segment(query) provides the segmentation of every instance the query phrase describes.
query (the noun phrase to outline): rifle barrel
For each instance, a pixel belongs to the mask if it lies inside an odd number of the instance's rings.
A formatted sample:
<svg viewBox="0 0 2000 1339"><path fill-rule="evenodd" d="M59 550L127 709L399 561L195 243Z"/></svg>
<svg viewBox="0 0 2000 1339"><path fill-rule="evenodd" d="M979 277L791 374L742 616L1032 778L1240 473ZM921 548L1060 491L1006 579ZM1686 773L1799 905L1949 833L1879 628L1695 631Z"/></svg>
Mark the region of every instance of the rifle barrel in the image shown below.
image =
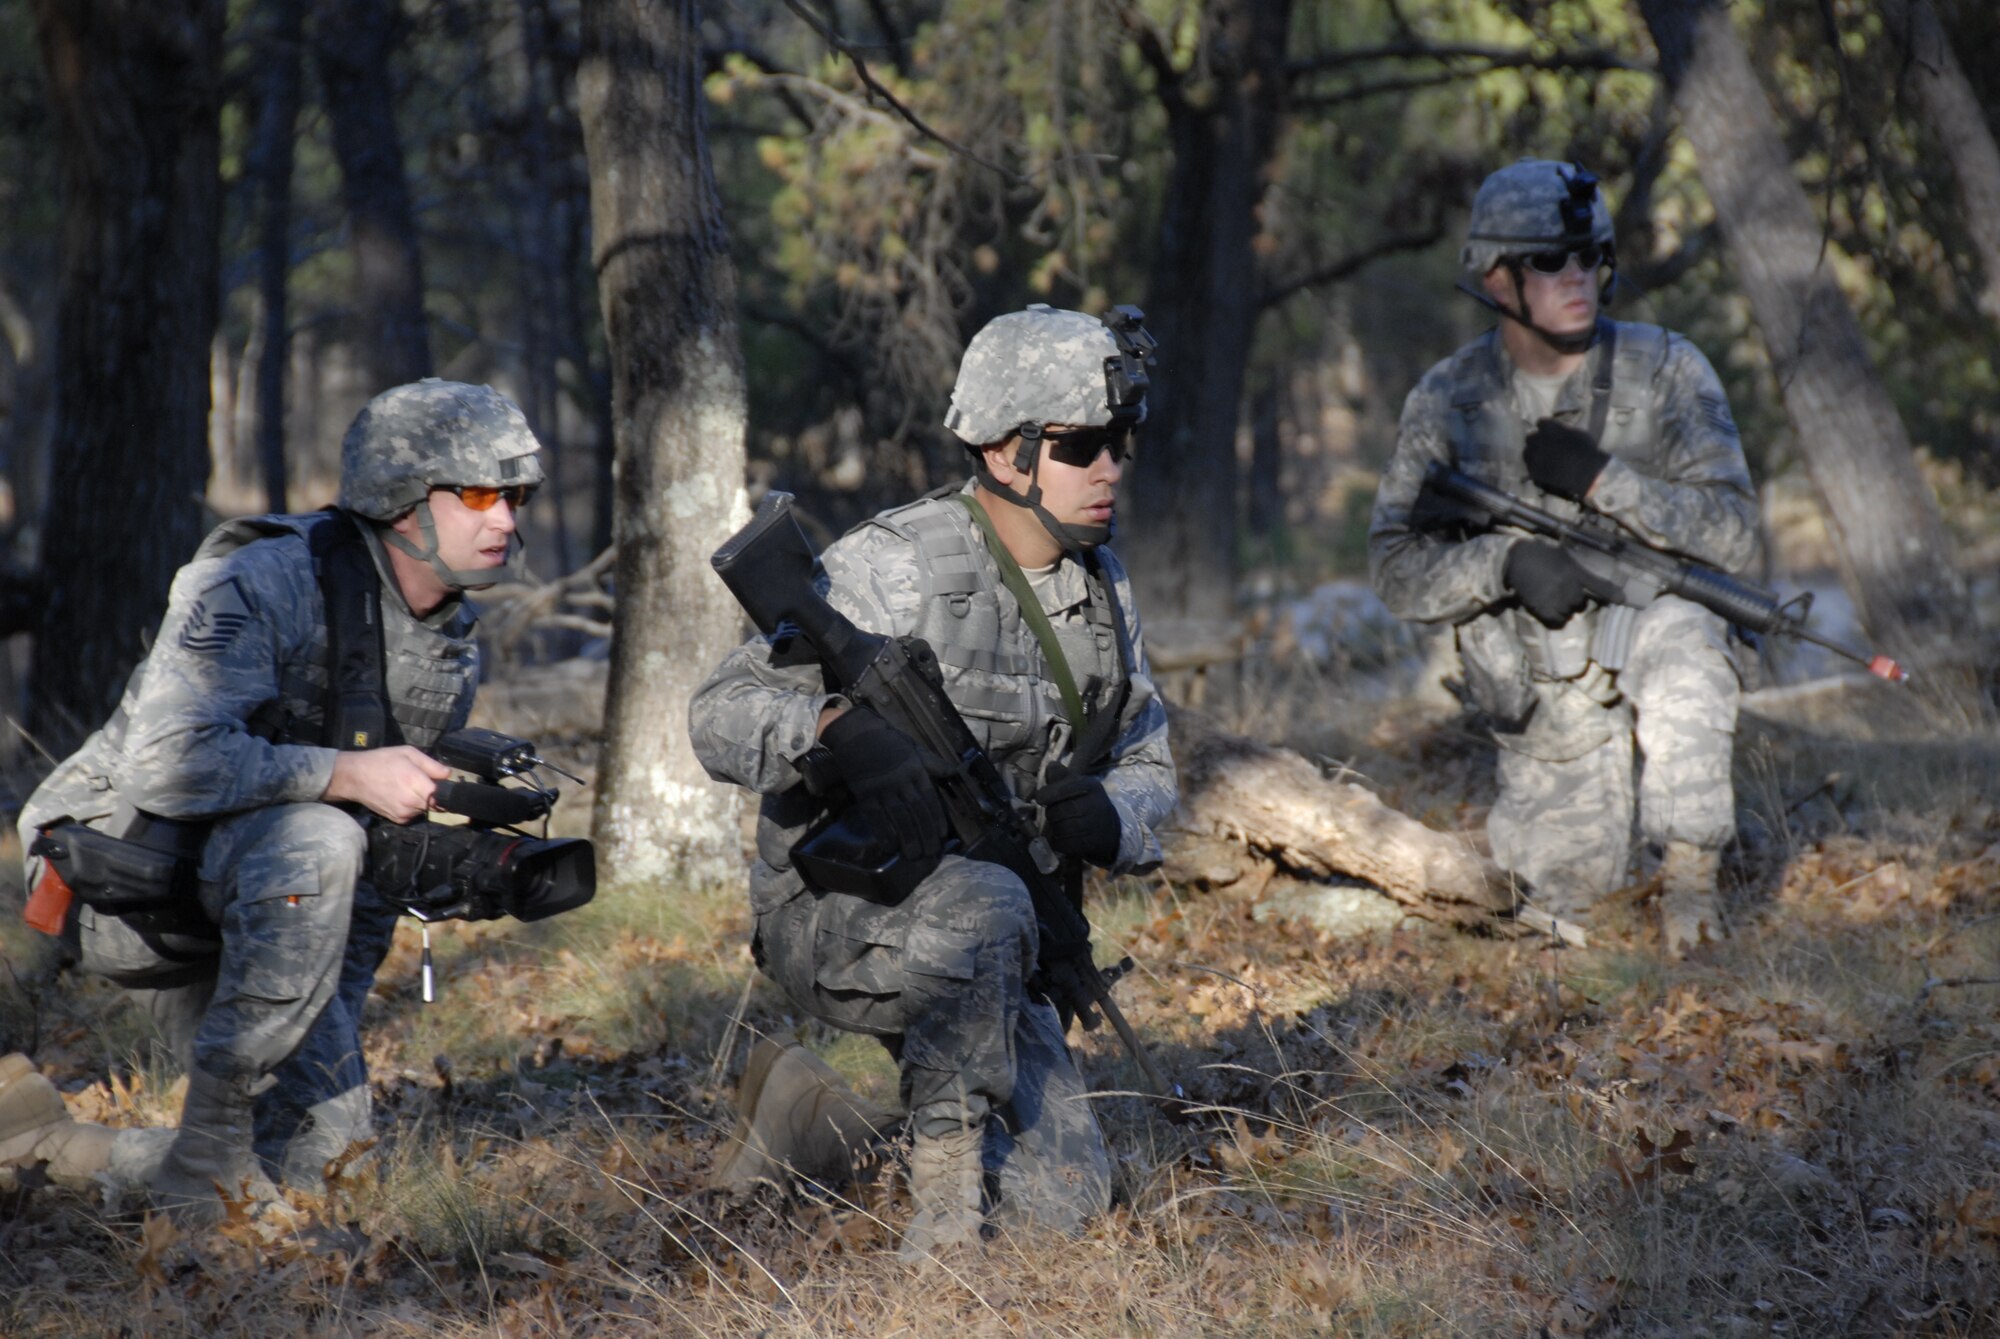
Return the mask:
<svg viewBox="0 0 2000 1339"><path fill-rule="evenodd" d="M1812 630L1775 595L1711 567L1659 552L1636 540L1627 540L1572 523L1439 461L1427 468L1424 485L1485 512L1494 519L1563 544L1575 544L1664 577L1672 593L1694 601L1731 622L1754 631L1788 635L1814 643L1864 666L1868 672L1889 682L1907 682L1907 672L1891 658Z"/></svg>

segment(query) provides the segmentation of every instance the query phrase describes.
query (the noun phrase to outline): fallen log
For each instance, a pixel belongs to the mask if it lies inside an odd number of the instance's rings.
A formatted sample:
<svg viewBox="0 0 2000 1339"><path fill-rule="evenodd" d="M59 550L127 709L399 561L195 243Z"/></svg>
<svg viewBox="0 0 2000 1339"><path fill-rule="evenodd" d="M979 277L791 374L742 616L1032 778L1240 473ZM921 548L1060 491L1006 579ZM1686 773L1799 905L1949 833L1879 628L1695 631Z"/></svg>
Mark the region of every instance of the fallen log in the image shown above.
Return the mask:
<svg viewBox="0 0 2000 1339"><path fill-rule="evenodd" d="M1315 763L1295 752L1223 732L1199 712L1177 707L1170 712L1170 734L1181 785L1180 805L1163 835L1168 878L1210 887L1244 886L1254 898L1276 874L1310 881L1343 878L1363 881L1417 916L1452 925L1532 928L1581 944L1581 929L1520 906L1509 878L1464 836L1432 829L1387 805L1363 785L1325 775Z"/></svg>

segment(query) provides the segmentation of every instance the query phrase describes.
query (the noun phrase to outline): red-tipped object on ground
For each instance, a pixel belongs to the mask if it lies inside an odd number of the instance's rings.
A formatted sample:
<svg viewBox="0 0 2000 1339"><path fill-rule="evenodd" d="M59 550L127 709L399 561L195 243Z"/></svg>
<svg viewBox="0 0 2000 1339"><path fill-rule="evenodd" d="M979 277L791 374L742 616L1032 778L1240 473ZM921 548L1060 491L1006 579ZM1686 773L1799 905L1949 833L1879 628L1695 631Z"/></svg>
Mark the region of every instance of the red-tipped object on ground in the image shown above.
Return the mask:
<svg viewBox="0 0 2000 1339"><path fill-rule="evenodd" d="M1882 655L1875 655L1868 661L1867 668L1870 673L1891 682L1905 682L1908 678L1907 672L1892 658Z"/></svg>

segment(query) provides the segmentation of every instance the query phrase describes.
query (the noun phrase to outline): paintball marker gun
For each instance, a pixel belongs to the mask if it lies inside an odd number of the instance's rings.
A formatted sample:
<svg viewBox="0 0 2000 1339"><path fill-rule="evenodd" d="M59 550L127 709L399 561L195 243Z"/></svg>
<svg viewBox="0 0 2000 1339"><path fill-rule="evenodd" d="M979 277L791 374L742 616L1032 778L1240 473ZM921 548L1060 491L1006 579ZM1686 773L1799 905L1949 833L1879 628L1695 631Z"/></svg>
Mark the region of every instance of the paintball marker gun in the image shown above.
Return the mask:
<svg viewBox="0 0 2000 1339"><path fill-rule="evenodd" d="M1565 521L1506 492L1441 463L1433 463L1426 472L1425 487L1446 500L1476 509L1497 524L1529 532L1560 544L1589 577L1591 594L1612 603L1642 608L1663 594L1676 595L1698 604L1748 631L1803 639L1864 666L1872 674L1891 682L1905 681L1908 675L1895 660L1817 632L1805 625L1812 599L1810 592L1788 600L1708 566L1656 550L1607 523Z"/></svg>
<svg viewBox="0 0 2000 1339"><path fill-rule="evenodd" d="M1173 1110L1179 1091L1164 1084L1148 1053L1110 995L1110 986L1130 965L1129 959L1109 970L1098 969L1091 956L1090 927L1077 897L1066 890L1054 851L1018 809L1004 779L946 694L936 655L923 639L883 637L863 631L827 603L814 585L815 556L792 511L793 496L775 490L767 494L749 523L712 555L712 566L761 631L776 637L783 628L805 639L839 690L912 740L927 756L950 828L945 851L1002 865L1020 877L1030 891L1040 931L1039 966L1029 989L1087 1028L1108 1017L1154 1089ZM912 862L837 806L791 850L794 864L811 888L898 902L935 868L935 862Z"/></svg>

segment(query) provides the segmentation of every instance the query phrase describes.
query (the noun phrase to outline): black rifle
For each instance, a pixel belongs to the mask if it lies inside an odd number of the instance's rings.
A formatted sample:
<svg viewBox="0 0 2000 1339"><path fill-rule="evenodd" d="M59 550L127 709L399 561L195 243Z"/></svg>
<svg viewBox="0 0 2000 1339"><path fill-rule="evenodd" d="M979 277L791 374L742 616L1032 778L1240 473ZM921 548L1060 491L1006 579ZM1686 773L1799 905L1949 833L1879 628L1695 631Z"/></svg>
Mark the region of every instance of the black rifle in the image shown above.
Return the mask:
<svg viewBox="0 0 2000 1339"><path fill-rule="evenodd" d="M1533 533L1558 543L1587 575L1589 592L1603 601L1643 608L1664 593L1683 597L1750 631L1804 639L1864 666L1872 674L1892 682L1904 681L1908 674L1892 659L1814 631L1805 622L1813 599L1809 591L1789 600L1700 563L1656 550L1605 521L1568 522L1452 467L1434 462L1426 471L1425 488L1451 501L1472 507L1497 524Z"/></svg>
<svg viewBox="0 0 2000 1339"><path fill-rule="evenodd" d="M863 631L827 603L815 587L815 554L793 514L793 495L774 490L767 494L750 522L712 555L711 564L760 630L775 637L785 628L804 638L833 682L848 699L870 709L919 746L935 779L950 831L945 851L1001 865L1019 876L1030 891L1039 929L1038 969L1029 990L1090 1030L1101 1016L1109 1020L1163 1103L1177 1110L1181 1090L1168 1086L1110 994L1110 985L1132 965L1129 957L1110 970L1100 970L1092 960L1089 922L1061 876L1061 863L1046 841L1018 810L1005 781L946 694L935 653L921 638L887 638ZM791 857L810 887L899 902L937 863L908 861L837 809L796 844Z"/></svg>

